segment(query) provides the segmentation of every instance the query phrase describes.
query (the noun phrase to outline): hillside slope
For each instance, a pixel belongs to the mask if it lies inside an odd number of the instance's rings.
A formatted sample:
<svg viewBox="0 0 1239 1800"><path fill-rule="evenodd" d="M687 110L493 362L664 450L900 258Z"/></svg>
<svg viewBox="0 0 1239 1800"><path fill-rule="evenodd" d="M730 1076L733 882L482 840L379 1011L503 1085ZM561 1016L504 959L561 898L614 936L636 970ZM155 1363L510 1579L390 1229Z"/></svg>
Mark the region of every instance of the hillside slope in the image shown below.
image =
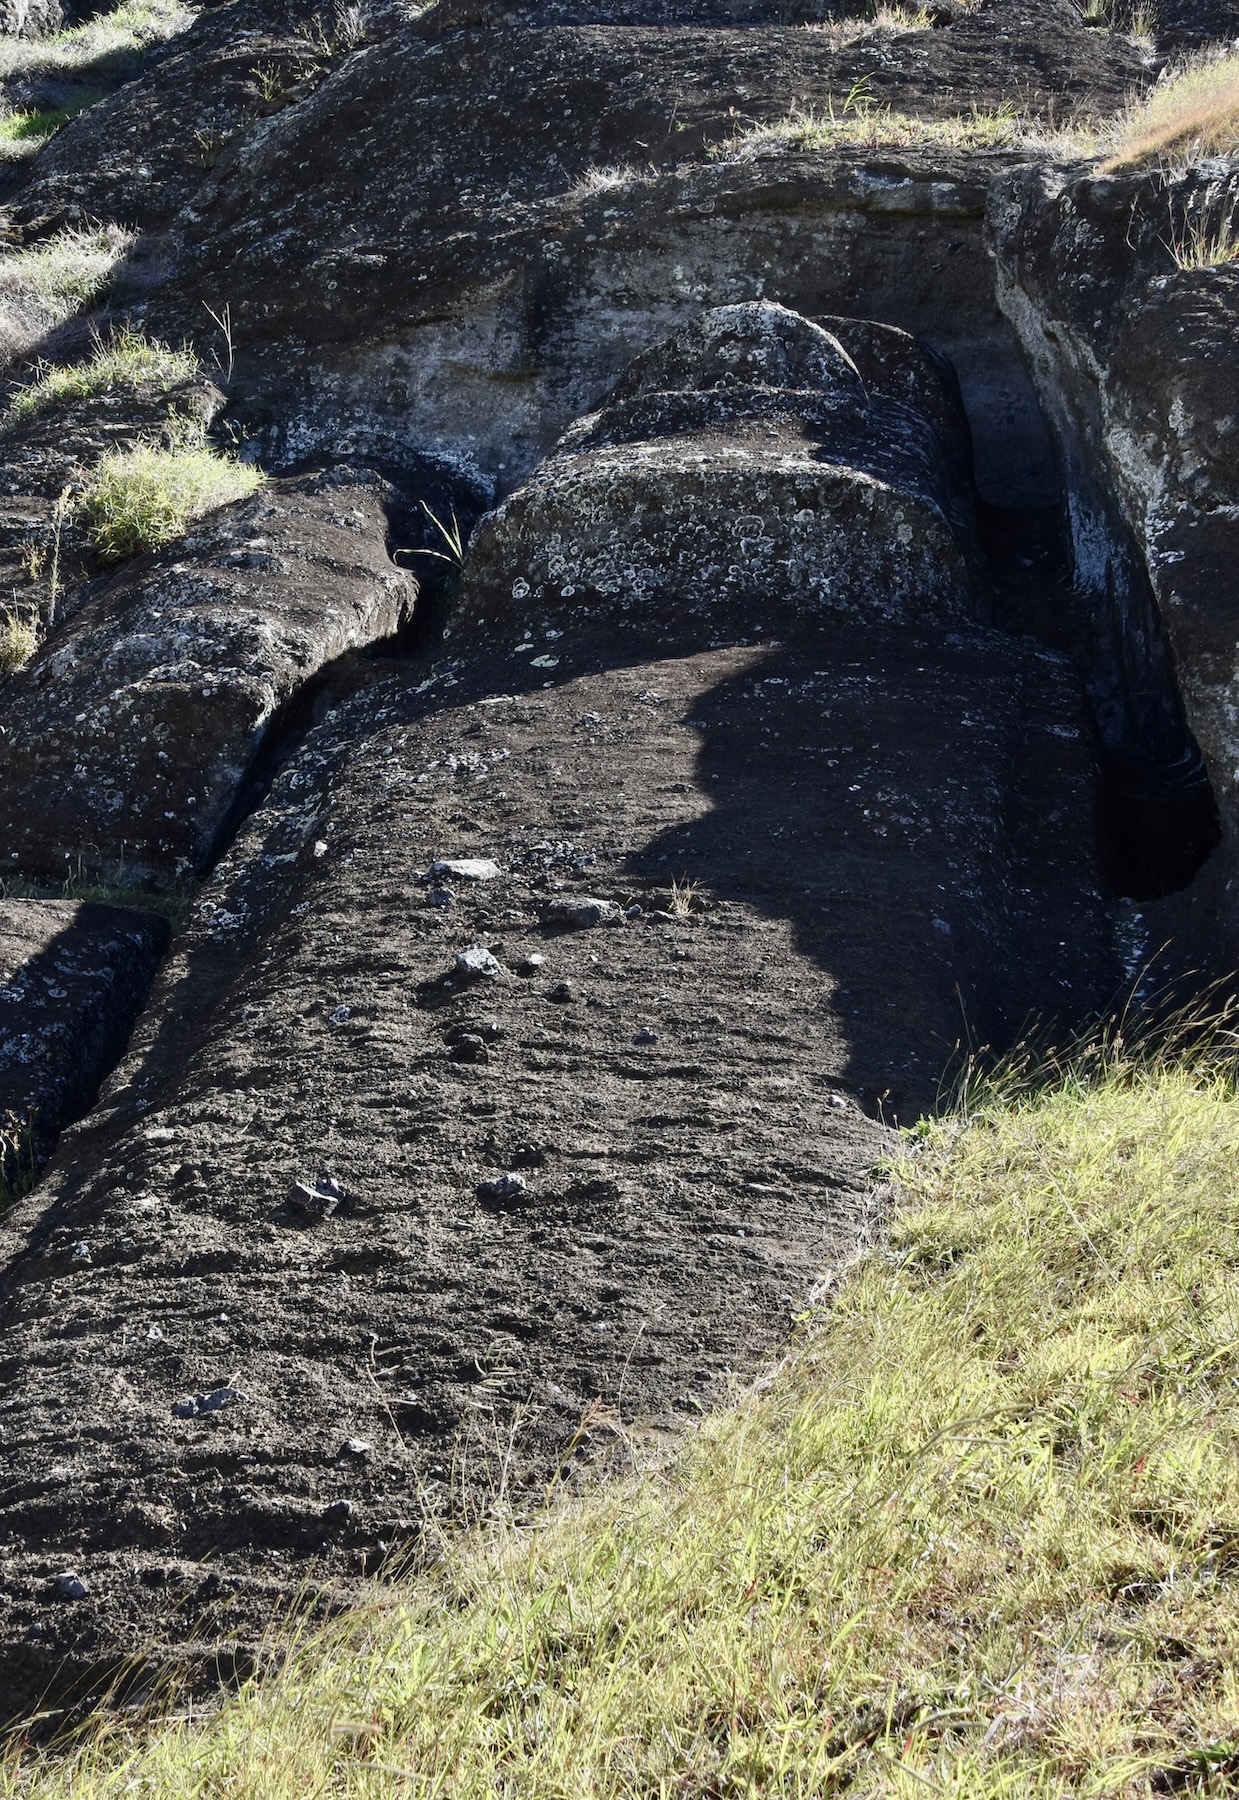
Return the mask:
<svg viewBox="0 0 1239 1800"><path fill-rule="evenodd" d="M632 1434L661 1443L777 1350L814 1284L871 1234L874 1163L934 1106L962 1056L1000 1056L1032 1029L1061 1042L1164 984L1180 993L1237 967L1239 414L1235 5L1184 0L1159 19L1062 0L947 0L916 14L741 0L345 7L230 0L194 13L129 7L96 22L23 12L0 65L14 151L2 164L0 701L0 1713L56 1725L128 1675L179 1674L206 1690L257 1666L269 1622L312 1582L329 1612L357 1606L377 1569L423 1549L504 1470L512 1494L613 1468Z"/></svg>

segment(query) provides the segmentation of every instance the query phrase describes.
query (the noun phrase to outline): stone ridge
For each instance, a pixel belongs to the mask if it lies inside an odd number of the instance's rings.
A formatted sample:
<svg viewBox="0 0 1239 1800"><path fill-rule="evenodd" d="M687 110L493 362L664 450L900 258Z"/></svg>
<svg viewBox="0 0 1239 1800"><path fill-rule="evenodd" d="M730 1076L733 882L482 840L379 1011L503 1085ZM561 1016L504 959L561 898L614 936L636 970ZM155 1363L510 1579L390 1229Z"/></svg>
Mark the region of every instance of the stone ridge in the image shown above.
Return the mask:
<svg viewBox="0 0 1239 1800"><path fill-rule="evenodd" d="M927 626L962 626L980 616L964 546L951 521L967 515L968 501L951 480L967 462L966 439L958 430L943 445L928 413L944 423L951 408L938 369L900 334L890 330L891 381L884 368L885 338L865 333L870 379L866 382L838 336L769 301L710 310L634 362L599 412L575 425L529 481L479 524L464 568L458 625L525 615L605 611L634 618L668 642L719 642L817 626L839 616ZM926 410L891 391L926 395Z"/></svg>
<svg viewBox="0 0 1239 1800"><path fill-rule="evenodd" d="M417 589L412 575L392 567L386 549L382 483L346 469L271 481L251 500L211 516L169 553L130 561L80 606L25 670L10 678L4 693L5 760L0 771L0 827L10 868L53 882L78 869L134 889L194 878L207 867L258 752L281 712L321 670L348 650L395 633L412 611Z"/></svg>

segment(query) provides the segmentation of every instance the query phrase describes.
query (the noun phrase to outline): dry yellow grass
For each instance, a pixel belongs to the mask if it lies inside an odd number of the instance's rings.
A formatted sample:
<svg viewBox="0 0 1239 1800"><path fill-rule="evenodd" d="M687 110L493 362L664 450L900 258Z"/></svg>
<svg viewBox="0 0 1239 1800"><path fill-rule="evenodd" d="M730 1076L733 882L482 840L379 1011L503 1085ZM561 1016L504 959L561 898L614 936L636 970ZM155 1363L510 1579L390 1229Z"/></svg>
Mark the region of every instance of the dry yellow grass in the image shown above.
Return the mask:
<svg viewBox="0 0 1239 1800"><path fill-rule="evenodd" d="M1228 154L1239 148L1239 54L1232 54L1191 65L1163 81L1124 117L1117 130L1115 144L1100 168L1104 174L1156 164L1188 165L1205 157Z"/></svg>
<svg viewBox="0 0 1239 1800"><path fill-rule="evenodd" d="M0 676L19 670L29 662L39 643L38 617L32 610L9 607L0 611Z"/></svg>
<svg viewBox="0 0 1239 1800"><path fill-rule="evenodd" d="M833 1304L809 1317L785 1362L733 1407L708 1421L672 1467L448 1545L443 1565L325 1637L300 1639L279 1675L225 1703L213 1717L113 1730L62 1760L0 1766L2 1799L302 1800L306 1795L437 1800L774 1800L951 1795L959 1800L1235 1794L1239 1768L1239 1104L1225 1064L1128 1062L1115 1052L1076 1065L1050 1090L971 1097L966 1118L929 1127L894 1173L900 1209L891 1237L837 1282Z"/></svg>

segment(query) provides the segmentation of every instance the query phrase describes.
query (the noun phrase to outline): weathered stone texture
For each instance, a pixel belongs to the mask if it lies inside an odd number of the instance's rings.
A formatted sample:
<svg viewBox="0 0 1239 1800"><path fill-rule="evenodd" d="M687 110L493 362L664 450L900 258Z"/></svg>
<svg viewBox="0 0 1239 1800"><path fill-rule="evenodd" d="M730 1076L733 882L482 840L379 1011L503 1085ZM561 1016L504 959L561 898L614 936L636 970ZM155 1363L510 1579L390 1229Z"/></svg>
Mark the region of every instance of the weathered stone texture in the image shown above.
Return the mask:
<svg viewBox="0 0 1239 1800"><path fill-rule="evenodd" d="M1091 842L1097 779L1089 729L1068 664L992 633L945 641L902 629L839 627L828 644L717 650L651 661L623 625L557 638L551 689L524 639L408 671L343 707L311 735L203 890L120 1072L58 1156L54 1180L9 1219L0 1324L0 1427L16 1450L5 1473L0 1666L13 1688L191 1627L245 1647L301 1580L307 1556L337 1601L418 1526L410 1494L446 1506L453 1445L483 1446L514 1404L524 1413L508 1477L538 1483L596 1401L664 1426L706 1401L732 1366L774 1346L815 1272L862 1228L864 1174L886 1139L880 1121L916 1116L960 1037L1008 1043L1036 1007L1078 1019L1110 992L1108 929ZM288 1198L327 1167L344 1198L316 1222ZM81 1573L89 1594L71 1610L48 1602L47 1556ZM563 931L553 901L609 902L598 926ZM499 866L493 879L421 882L438 864L483 859ZM173 1409L226 1383L246 1397L202 1418ZM71 1473L50 1499L42 1475L53 1452ZM695 896L688 917L670 913L672 880ZM605 1440L586 1432L575 1459L605 1455ZM72 1384L75 1435L65 1444L63 1397Z"/></svg>
<svg viewBox="0 0 1239 1800"><path fill-rule="evenodd" d="M763 636L829 615L950 628L976 619L980 604L969 570L966 424L940 369L901 333L864 325L856 333L865 375L846 349L850 321L830 332L775 304L765 302L712 310L635 361L597 414L577 423L529 482L481 522L464 571L460 622L606 609L674 642L685 629L718 637Z"/></svg>
<svg viewBox="0 0 1239 1800"><path fill-rule="evenodd" d="M0 7L0 37L43 38L60 30L71 21L60 0L4 0Z"/></svg>
<svg viewBox="0 0 1239 1800"><path fill-rule="evenodd" d="M8 899L0 902L0 1123L10 1114L32 1120L39 1142L45 1143L91 1105L102 1081L120 1055L169 937L167 922L154 913L93 903Z"/></svg>
<svg viewBox="0 0 1239 1800"><path fill-rule="evenodd" d="M1000 295L1035 368L1065 464L1079 583L1088 598L1098 716L1121 762L1136 769L1187 769L1183 716L1203 751L1222 815L1230 870L1239 854L1239 586L1239 366L1233 349L1239 320L1239 274L1232 268L1176 269L1171 246L1195 226L1215 228L1239 200L1239 177L1233 167L1218 163L1171 184L1151 177L1071 178L1053 170L1027 170L995 191L990 227L1000 270ZM1214 955L1225 968L1239 960L1239 912L1234 896L1224 900Z"/></svg>
<svg viewBox="0 0 1239 1800"><path fill-rule="evenodd" d="M282 710L332 658L395 632L411 611L417 584L388 559L382 482L345 469L271 481L251 499L203 519L191 536L164 555L136 558L95 592L52 634L29 667L0 686L4 758L0 771L0 834L8 867L44 879L59 879L81 867L129 885L162 884L201 872L212 855L255 755Z"/></svg>

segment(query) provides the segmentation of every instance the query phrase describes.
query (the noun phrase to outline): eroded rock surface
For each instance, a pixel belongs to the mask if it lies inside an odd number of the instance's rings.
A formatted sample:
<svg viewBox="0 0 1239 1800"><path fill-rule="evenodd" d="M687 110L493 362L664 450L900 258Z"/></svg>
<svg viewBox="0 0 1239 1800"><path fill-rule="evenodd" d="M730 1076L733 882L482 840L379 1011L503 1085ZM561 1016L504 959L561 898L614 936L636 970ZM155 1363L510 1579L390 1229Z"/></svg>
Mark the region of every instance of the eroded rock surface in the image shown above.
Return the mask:
<svg viewBox="0 0 1239 1800"><path fill-rule="evenodd" d="M255 756L281 711L332 658L395 632L411 612L417 584L387 557L382 482L342 469L271 481L250 500L206 517L187 540L164 555L135 559L91 595L48 640L32 664L1 687L0 830L9 867L36 878L58 879L84 868L128 885L163 884L199 873L209 860Z"/></svg>
<svg viewBox="0 0 1239 1800"><path fill-rule="evenodd" d="M841 48L832 34L767 20L761 30L692 26L652 7L646 23L558 22L536 10L483 16L440 6L339 66L310 97L253 126L225 148L162 243L146 315L162 334L210 340L206 309L228 294L238 347L236 401L270 456L292 458L347 445L366 455L434 447L488 473L502 492L524 476L572 419L595 405L629 359L706 306L770 296L803 311L858 313L957 339L964 316L1000 331L979 230L988 173L1019 154L850 149L736 159L745 130L842 104L858 84L871 102L939 116L1012 102L1027 110L1118 103L1147 77L1143 58L1123 37L1086 31L1068 2L1034 10L995 0L936 30L867 33ZM997 354L968 376L1002 389ZM51 205L46 176L23 197L23 209ZM140 101L156 117L165 105L153 85Z"/></svg>
<svg viewBox="0 0 1239 1800"><path fill-rule="evenodd" d="M151 912L93 903L7 899L0 901L0 1119L30 1120L37 1144L46 1145L64 1125L86 1111L122 1051L169 938L167 921Z"/></svg>
<svg viewBox="0 0 1239 1800"><path fill-rule="evenodd" d="M553 686L519 637L463 662L412 672L355 699L312 735L214 875L102 1106L63 1144L51 1181L7 1222L0 1427L12 1448L2 1485L3 1668L16 1690L32 1691L66 1654L76 1666L159 1637L168 1610L242 1643L311 1569L337 1599L419 1527L414 1491L445 1505L455 1445L481 1469L516 1409L514 1481L543 1477L582 1421L586 1462L613 1441L601 1406L657 1429L705 1403L729 1370L772 1348L817 1273L864 1225L867 1168L888 1138L880 1121L916 1114L962 1033L1012 1032L1030 1004L1087 1012L1109 988L1108 936L1094 868L1079 857L1096 791L1088 730L1067 665L990 633L955 642L853 627L811 646L728 648L623 665L623 628L556 639ZM344 1198L317 1212L296 1198L326 1170ZM48 1583L72 1566L88 1590L73 1607L56 1604ZM607 910L566 931L555 903L578 896ZM245 1397L179 1417L176 1406L226 1387ZM435 872L451 862L498 864L486 881Z"/></svg>
<svg viewBox="0 0 1239 1800"><path fill-rule="evenodd" d="M965 1048L1010 1046L1040 1016L1070 1030L1110 1004L1139 934L1116 935L1101 821L1116 765L1194 755L1173 671L1228 807L1233 804L1232 277L1171 268L1184 188L1083 179L1031 148L883 142L876 106L942 117L1014 104L1030 119L1116 107L1156 72L1147 48L1085 25L1071 0L935 5L933 29L858 28L760 0L446 1L411 21L393 7L326 24L315 0L219 5L12 178L5 226L17 242L98 217L139 232L100 307L173 343L192 338L211 372L182 396L125 389L7 421L0 577L55 541L69 558L59 626L28 671L0 685L0 850L25 873L62 878L67 858L130 881L206 879L101 1101L63 1136L46 1180L0 1223L0 1691L15 1712L150 1647L155 1660L244 1667L277 1608L315 1582L336 1606L453 1502L452 1466L484 1489L498 1445L515 1495L557 1468L606 1468L617 1430L658 1439L776 1346L816 1280L874 1227L873 1162ZM226 423L278 473L256 499L101 581L50 512L110 447L159 436L182 401L206 431ZM344 651L395 633L415 596L386 545L419 552L458 600L445 647L428 625L415 659L351 670L361 688L294 748L280 731ZM58 1121L86 1097L72 1048L44 1059ZM1179 0L1169 24L1184 42L1228 16L1227 0ZM1039 586L1035 544L1051 565L1066 504L1075 566ZM861 141L817 147L804 117L834 109ZM86 319L65 326L56 355L86 354ZM457 575L457 536L490 505ZM1233 196L1229 168L1194 178Z"/></svg>
<svg viewBox="0 0 1239 1800"><path fill-rule="evenodd" d="M957 395L937 367L904 333L838 319L826 329L767 301L712 310L634 362L597 414L577 423L534 477L479 526L466 563L460 625L528 612L633 614L644 629L672 641L709 623L715 633L765 635L826 614L944 628L973 621L981 607L966 488L967 430Z"/></svg>

